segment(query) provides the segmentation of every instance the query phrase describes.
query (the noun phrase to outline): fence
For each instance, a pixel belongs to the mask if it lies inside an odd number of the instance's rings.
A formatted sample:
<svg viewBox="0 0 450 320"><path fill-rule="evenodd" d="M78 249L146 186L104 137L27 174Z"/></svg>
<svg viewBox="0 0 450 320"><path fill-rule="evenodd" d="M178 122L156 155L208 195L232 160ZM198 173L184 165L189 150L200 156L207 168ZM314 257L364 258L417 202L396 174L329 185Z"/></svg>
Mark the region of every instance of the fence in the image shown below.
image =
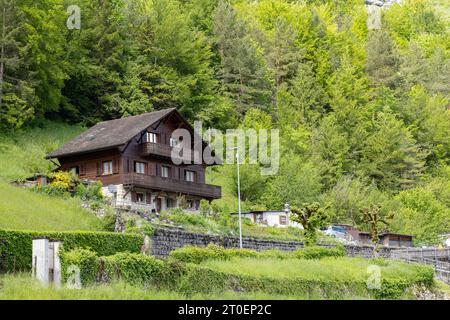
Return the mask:
<svg viewBox="0 0 450 320"><path fill-rule="evenodd" d="M437 248L427 248L419 249L413 248L415 249L396 250L391 252L391 258L401 260L412 263L421 263L430 265L434 266L436 277L450 285L450 248L441 249Z"/></svg>

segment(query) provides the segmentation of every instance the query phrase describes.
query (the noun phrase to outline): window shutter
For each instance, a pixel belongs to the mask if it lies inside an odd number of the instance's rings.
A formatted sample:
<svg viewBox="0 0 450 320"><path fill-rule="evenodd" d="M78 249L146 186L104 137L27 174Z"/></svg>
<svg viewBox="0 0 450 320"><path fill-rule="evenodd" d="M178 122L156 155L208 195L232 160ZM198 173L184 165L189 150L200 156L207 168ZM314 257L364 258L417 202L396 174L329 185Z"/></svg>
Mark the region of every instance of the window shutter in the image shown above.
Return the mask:
<svg viewBox="0 0 450 320"><path fill-rule="evenodd" d="M85 174L85 164L83 163L81 164L80 165L80 169L79 173L80 171L80 176L86 175Z"/></svg>
<svg viewBox="0 0 450 320"><path fill-rule="evenodd" d="M145 175L149 175L149 167L148 163L145 163L144 168L144 173Z"/></svg>
<svg viewBox="0 0 450 320"><path fill-rule="evenodd" d="M151 192L147 192L146 195L146 202L147 204L151 204L151 198L152 194Z"/></svg>
<svg viewBox="0 0 450 320"><path fill-rule="evenodd" d="M133 202L137 202L137 198L136 193L137 192L131 191L131 201Z"/></svg>
<svg viewBox="0 0 450 320"><path fill-rule="evenodd" d="M113 161L113 173L115 174L119 173L119 163L120 159L118 158L114 158Z"/></svg>
<svg viewBox="0 0 450 320"><path fill-rule="evenodd" d="M100 161L101 162L97 162L97 176L100 176L102 173L102 162Z"/></svg>
<svg viewBox="0 0 450 320"><path fill-rule="evenodd" d="M155 175L158 176L159 174L159 165L157 164L155 164Z"/></svg>

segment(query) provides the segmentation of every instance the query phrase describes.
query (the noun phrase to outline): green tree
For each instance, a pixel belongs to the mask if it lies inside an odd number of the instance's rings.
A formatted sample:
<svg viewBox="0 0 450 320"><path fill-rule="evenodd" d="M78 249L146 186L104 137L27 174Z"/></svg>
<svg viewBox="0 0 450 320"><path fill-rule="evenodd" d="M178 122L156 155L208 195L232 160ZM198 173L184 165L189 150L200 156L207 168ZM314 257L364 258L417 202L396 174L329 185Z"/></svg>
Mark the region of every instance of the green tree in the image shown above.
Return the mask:
<svg viewBox="0 0 450 320"><path fill-rule="evenodd" d="M304 230L305 238L305 246L311 246L317 244L317 229L325 225L327 221L324 208L321 207L319 203L315 202L313 203L305 203L300 207L291 206L291 220L299 223L303 226Z"/></svg>
<svg viewBox="0 0 450 320"><path fill-rule="evenodd" d="M366 49L367 53L366 66L366 71L371 82L375 86L383 86L394 89L399 85L399 69L400 59L395 50L393 42L387 32L382 30L374 30L369 33Z"/></svg>
<svg viewBox="0 0 450 320"><path fill-rule="evenodd" d="M245 24L237 15L232 6L224 1L220 1L214 13L214 39L219 53L220 61L219 76L222 82L222 90L225 95L229 96L235 105L239 116L243 116L249 107L256 107L267 110L270 104L271 88L268 71L261 53L260 53L254 40L252 40Z"/></svg>
<svg viewBox="0 0 450 320"><path fill-rule="evenodd" d="M378 251L379 240L379 236L381 233L381 228L387 228L390 222L389 222L392 217L391 215L385 217L382 213L381 206L372 204L368 207L361 208L361 213L363 217L364 222L368 225L370 236L371 241L374 247L373 254L375 255Z"/></svg>

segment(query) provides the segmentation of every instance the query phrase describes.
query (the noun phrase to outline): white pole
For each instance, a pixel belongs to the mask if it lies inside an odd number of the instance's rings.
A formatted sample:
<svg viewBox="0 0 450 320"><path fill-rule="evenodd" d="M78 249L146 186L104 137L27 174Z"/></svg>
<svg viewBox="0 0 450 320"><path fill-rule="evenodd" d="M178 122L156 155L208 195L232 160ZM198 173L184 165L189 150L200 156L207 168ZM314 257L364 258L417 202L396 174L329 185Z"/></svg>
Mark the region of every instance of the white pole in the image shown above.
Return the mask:
<svg viewBox="0 0 450 320"><path fill-rule="evenodd" d="M241 250L243 248L242 241L242 230L241 211L240 190L240 181L239 162L239 150L237 147L236 151L237 167L238 193L238 206L239 224L239 238L240 246Z"/></svg>

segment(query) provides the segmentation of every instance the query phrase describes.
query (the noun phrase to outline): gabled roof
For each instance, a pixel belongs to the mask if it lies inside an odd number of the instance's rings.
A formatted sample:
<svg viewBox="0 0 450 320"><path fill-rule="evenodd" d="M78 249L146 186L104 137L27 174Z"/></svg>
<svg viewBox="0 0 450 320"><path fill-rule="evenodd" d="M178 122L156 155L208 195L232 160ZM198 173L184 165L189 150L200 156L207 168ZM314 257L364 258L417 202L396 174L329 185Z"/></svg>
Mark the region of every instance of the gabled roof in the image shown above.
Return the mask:
<svg viewBox="0 0 450 320"><path fill-rule="evenodd" d="M81 134L58 149L50 153L45 157L48 159L68 156L95 151L110 149L115 147L119 147L124 145L138 134L150 126L174 112L178 113L175 107L158 111L112 120L100 122Z"/></svg>

